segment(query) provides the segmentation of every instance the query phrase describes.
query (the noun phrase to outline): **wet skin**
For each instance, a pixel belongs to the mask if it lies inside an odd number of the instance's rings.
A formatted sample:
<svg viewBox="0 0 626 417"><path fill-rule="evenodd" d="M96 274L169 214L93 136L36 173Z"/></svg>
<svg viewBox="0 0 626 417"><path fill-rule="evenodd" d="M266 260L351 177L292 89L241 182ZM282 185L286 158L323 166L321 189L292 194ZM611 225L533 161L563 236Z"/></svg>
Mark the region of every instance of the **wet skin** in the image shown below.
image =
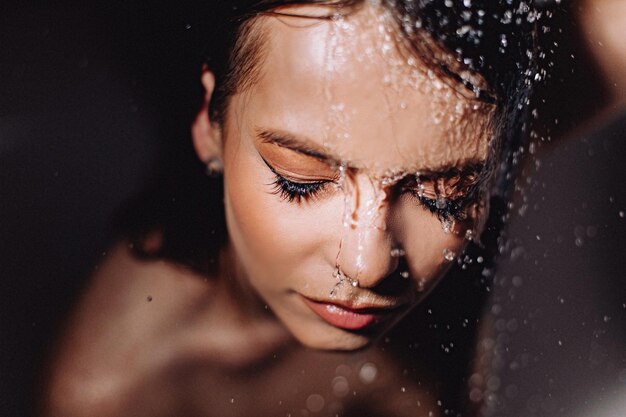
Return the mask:
<svg viewBox="0 0 626 417"><path fill-rule="evenodd" d="M378 26L385 23L377 12L367 7L340 23L288 17L267 17L259 27L269 35L258 82L232 98L222 135L227 224L240 280L247 282L296 338L307 346L325 349L355 349L365 346L377 335L351 332L313 312L307 300L321 302L328 308L338 305L346 315L359 309L379 309L388 326L409 307L444 274L451 263L442 254L459 254L467 243L464 231L479 228L477 215L470 214L446 233L440 220L415 196L416 186L392 178L410 176L417 171L434 173L424 184L423 193L435 198L435 184L447 170L486 160L488 153L488 117L446 86L431 87L420 64L409 65L395 44L377 31ZM412 285L397 284L394 291L379 291L382 284L407 273ZM398 270L399 258L390 255L393 248L403 248L406 271ZM210 74L204 74L209 95L212 88ZM197 146L215 139L196 138ZM450 196L466 192L449 187ZM305 196L307 187L316 191ZM359 327L357 318L350 328Z"/></svg>
<svg viewBox="0 0 626 417"><path fill-rule="evenodd" d="M393 360L377 349L345 353L369 345L425 294L451 265L443 253L460 253L467 243L465 230L481 231L480 199L476 198L448 231L427 203L441 194L449 199L464 196L463 178L449 178L450 171L483 162L489 155L489 114L441 83L430 81L419 61L410 63L385 33L381 12L368 6L342 21L316 21L274 16L263 18L259 26L268 36L258 81L232 97L223 127L210 122L206 105L193 128L194 143L201 160L220 155L224 163L225 209L230 240L222 255L229 271L208 280L168 261L144 262L134 258L123 241L110 251L76 308L51 363L43 406L46 415L110 415L276 415L275 410L294 412L305 408L309 393L318 393L350 410L355 398L327 394L339 366L354 359L373 362L390 372L372 385L354 385L360 402L371 413L378 407L381 415L427 415L438 397L423 377L421 389L394 370ZM402 412L390 396L409 392L411 406ZM214 88L211 72L202 74L209 101ZM328 10L314 7L286 9L306 13ZM416 171L423 175L422 188L414 180ZM294 372L308 376L294 382Z"/></svg>

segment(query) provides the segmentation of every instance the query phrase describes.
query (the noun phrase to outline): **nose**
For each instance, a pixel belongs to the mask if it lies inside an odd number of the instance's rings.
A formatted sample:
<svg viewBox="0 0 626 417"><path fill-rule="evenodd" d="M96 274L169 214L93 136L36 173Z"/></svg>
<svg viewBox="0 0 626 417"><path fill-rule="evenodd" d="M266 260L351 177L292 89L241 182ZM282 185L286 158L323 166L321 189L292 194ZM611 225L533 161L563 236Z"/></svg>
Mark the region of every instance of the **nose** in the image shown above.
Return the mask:
<svg viewBox="0 0 626 417"><path fill-rule="evenodd" d="M363 174L358 174L345 181L350 184L343 189L346 194L341 250L337 259L341 271L357 283L360 288L374 288L397 269L399 260L397 256L392 256L394 241L389 223L391 219L389 201L382 187Z"/></svg>

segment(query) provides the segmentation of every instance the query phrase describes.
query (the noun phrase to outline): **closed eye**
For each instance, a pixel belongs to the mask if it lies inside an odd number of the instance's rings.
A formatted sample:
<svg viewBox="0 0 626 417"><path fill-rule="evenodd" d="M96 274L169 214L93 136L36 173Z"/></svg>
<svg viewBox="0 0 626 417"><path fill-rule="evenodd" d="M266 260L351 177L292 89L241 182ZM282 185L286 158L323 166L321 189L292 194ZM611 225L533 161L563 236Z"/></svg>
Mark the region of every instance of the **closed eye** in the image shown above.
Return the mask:
<svg viewBox="0 0 626 417"><path fill-rule="evenodd" d="M289 202L293 202L300 203L311 199L318 195L325 188L335 181L329 180L325 180L301 182L287 179L276 171L268 162L263 159L263 160L275 177L274 181L271 184L273 187L272 193L279 195L283 199Z"/></svg>
<svg viewBox="0 0 626 417"><path fill-rule="evenodd" d="M478 199L479 182L472 178L457 179L451 183L446 184L441 178L432 179L424 175L418 176L412 175L406 177L400 185L402 193L408 193L416 199L426 209L441 220L462 220L466 218L466 209Z"/></svg>

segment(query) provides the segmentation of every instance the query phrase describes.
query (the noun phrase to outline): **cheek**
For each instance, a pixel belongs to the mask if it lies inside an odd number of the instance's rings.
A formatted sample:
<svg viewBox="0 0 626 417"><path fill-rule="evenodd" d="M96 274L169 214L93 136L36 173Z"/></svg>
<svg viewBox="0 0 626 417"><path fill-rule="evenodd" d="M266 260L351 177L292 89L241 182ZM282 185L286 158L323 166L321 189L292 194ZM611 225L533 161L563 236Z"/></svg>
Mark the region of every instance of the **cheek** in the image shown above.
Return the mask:
<svg viewBox="0 0 626 417"><path fill-rule="evenodd" d="M399 236L406 254L410 275L419 283L418 287L434 284L447 270L452 264L456 258L467 246L467 242L464 238L464 228L456 228L452 231L446 232L441 221L421 207L412 207L408 204L401 208L399 215L403 226Z"/></svg>
<svg viewBox="0 0 626 417"><path fill-rule="evenodd" d="M328 227L334 228L334 223L321 208L313 204L305 203L301 206L284 200L274 192L273 175L255 153L242 147L231 152L225 152L225 199L228 228L231 240L239 257L252 280L256 278L261 279L268 273L288 277L293 270L313 261L319 262L320 252Z"/></svg>

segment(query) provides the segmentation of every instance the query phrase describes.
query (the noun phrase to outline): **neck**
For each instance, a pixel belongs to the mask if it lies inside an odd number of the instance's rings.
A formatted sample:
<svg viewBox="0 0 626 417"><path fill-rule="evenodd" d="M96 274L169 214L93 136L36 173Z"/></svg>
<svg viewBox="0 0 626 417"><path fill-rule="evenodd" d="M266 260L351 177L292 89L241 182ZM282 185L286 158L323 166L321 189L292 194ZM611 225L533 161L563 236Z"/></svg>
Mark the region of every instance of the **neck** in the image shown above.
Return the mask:
<svg viewBox="0 0 626 417"><path fill-rule="evenodd" d="M211 344L218 350L220 362L230 367L242 367L255 364L284 349L296 345L289 331L276 318L263 301L249 284L245 274L238 261L231 246L227 245L220 255L221 273L216 279L217 285L203 327L210 321L213 336Z"/></svg>
<svg viewBox="0 0 626 417"><path fill-rule="evenodd" d="M220 275L219 280L222 296L226 300L231 304L236 315L244 322L252 323L260 321L267 322L275 321L278 325L279 322L265 303L250 284L245 271L238 260L234 249L230 243L225 246L220 255Z"/></svg>

